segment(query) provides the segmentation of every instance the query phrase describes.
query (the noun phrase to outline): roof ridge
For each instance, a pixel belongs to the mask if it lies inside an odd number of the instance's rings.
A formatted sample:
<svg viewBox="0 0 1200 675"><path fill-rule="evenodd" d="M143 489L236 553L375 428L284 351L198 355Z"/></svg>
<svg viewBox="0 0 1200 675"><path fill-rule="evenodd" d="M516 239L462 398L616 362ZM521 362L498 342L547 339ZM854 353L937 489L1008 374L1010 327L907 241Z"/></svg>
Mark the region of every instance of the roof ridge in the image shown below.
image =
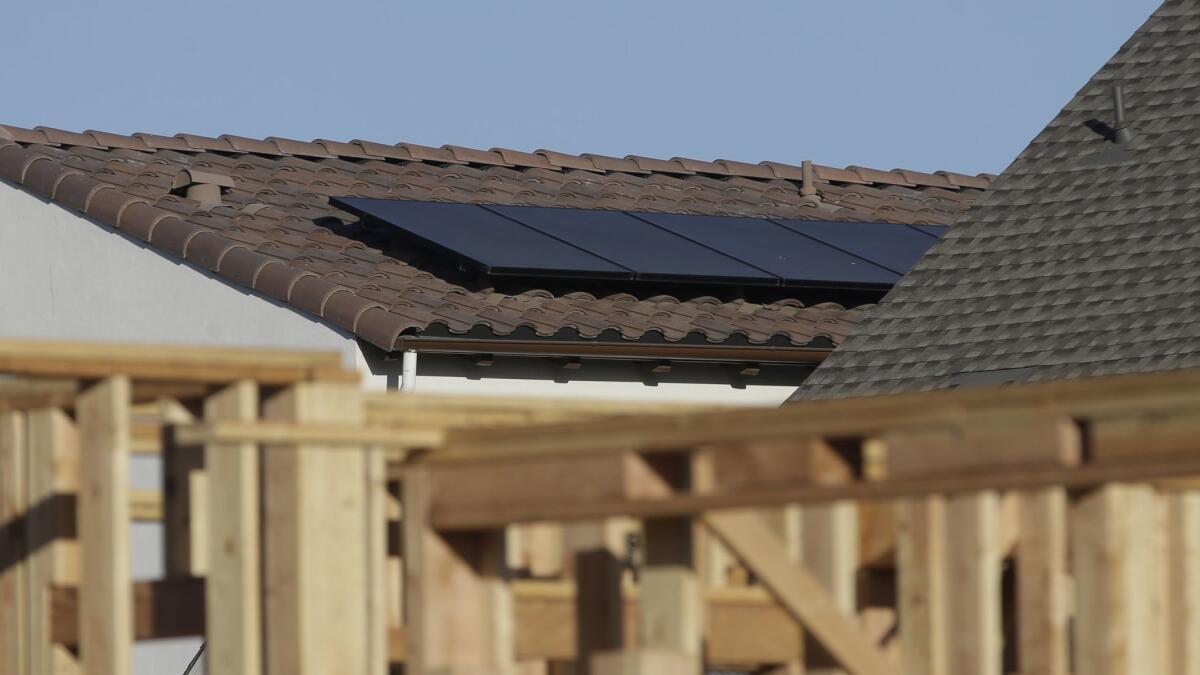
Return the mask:
<svg viewBox="0 0 1200 675"><path fill-rule="evenodd" d="M141 132L125 135L93 130L74 132L43 126L30 129L0 123L0 138L25 144L153 151L245 153L279 157L290 156L352 160L392 160L449 164L468 164L522 169L581 170L602 173L662 174L683 176L699 174L767 180L802 181L802 166L776 161L763 161L756 164L722 159L708 161L682 157L661 159L630 154L622 158L590 153L576 155L543 149L527 152L498 147L485 150L447 144L438 148L405 142L391 145L357 139L346 142L319 139L304 141L272 136L260 139L224 134L215 138L187 133L165 136ZM904 169L882 170L852 165L842 169L814 164L815 177L820 181L898 187L986 190L996 177L987 173L972 175L946 171L930 173Z"/></svg>

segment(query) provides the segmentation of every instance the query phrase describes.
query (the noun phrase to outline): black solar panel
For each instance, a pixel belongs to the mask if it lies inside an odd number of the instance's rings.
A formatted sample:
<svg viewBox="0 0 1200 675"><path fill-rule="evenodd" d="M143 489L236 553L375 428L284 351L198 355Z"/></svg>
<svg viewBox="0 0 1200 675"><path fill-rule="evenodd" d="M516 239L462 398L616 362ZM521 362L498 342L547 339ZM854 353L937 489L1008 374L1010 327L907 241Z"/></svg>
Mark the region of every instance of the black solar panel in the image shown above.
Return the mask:
<svg viewBox="0 0 1200 675"><path fill-rule="evenodd" d="M478 205L361 198L331 198L331 204L360 216L372 218L395 226L416 242L463 259L470 267L487 274L505 275L632 279L633 271L530 228Z"/></svg>
<svg viewBox="0 0 1200 675"><path fill-rule="evenodd" d="M486 206L491 210L634 271L639 280L712 282L742 284L779 285L779 280L776 276L754 266L730 257L722 252L679 236L654 225L640 217L620 211L512 206Z"/></svg>
<svg viewBox="0 0 1200 675"><path fill-rule="evenodd" d="M768 219L652 213L637 213L639 217L682 236L759 267L782 279L786 286L841 285L889 285L898 280L899 274L797 233Z"/></svg>
<svg viewBox="0 0 1200 675"><path fill-rule="evenodd" d="M909 270L933 242L927 235L903 224L787 220L775 220L788 228L902 275Z"/></svg>
<svg viewBox="0 0 1200 675"><path fill-rule="evenodd" d="M943 227L872 223L810 221L538 207L464 204L346 197L330 199L334 206L393 228L408 241L448 257L466 267L489 275L802 287L840 287L848 289L885 289L896 282L944 231Z"/></svg>
<svg viewBox="0 0 1200 675"><path fill-rule="evenodd" d="M949 228L948 226L938 225L914 225L912 226L936 238L941 238Z"/></svg>

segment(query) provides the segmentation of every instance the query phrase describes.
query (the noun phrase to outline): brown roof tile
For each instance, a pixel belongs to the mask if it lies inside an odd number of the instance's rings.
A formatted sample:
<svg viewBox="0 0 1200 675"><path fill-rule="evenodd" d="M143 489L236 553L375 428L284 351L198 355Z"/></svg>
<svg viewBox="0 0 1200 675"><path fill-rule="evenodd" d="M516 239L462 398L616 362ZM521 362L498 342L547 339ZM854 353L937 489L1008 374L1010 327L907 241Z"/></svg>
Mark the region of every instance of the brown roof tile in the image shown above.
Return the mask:
<svg viewBox="0 0 1200 675"><path fill-rule="evenodd" d="M815 198L801 195L802 170L790 164L574 155L545 150L529 153L511 150L316 140L311 143L273 137L263 140L226 136L84 133L0 126L0 177L148 242L158 249L311 314L388 350L404 334L440 329L459 334L484 326L498 336L524 329L542 336L636 340L658 335L669 341L700 338L712 344L739 337L754 344L777 340L800 346L822 337L839 341L854 327L863 311L834 304L806 306L792 297L765 304L712 298L638 297L622 292L599 298L584 292L555 293L533 288L510 296L490 289L469 290L454 273L423 265L421 254L346 235L355 218L329 206L327 196L348 194L454 201L670 211L704 214L948 223L990 185L989 176L814 167ZM223 204L206 211L195 201L170 193L179 180L200 182L224 184Z"/></svg>

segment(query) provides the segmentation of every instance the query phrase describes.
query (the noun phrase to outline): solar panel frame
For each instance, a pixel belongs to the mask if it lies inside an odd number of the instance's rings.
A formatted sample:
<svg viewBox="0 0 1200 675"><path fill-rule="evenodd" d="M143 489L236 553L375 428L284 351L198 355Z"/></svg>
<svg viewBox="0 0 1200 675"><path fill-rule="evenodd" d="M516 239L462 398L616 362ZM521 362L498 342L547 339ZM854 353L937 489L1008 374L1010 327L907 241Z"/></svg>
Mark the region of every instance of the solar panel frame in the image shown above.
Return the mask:
<svg viewBox="0 0 1200 675"><path fill-rule="evenodd" d="M487 209L513 219L548 235L572 244L597 256L633 270L637 280L685 283L712 283L753 286L778 286L782 282L778 276L713 248L678 235L630 212L610 210L498 205L486 205Z"/></svg>
<svg viewBox="0 0 1200 675"><path fill-rule="evenodd" d="M475 204L363 198L330 198L331 204L359 216L393 227L398 234L416 244L465 262L467 267L486 275L625 280L634 280L634 271ZM576 264L541 264L544 259L571 262ZM446 228L447 219L453 221L457 228Z"/></svg>
<svg viewBox="0 0 1200 675"><path fill-rule="evenodd" d="M769 219L740 217L638 212L636 216L683 237L722 252L726 255L750 264L780 278L783 286L797 288L840 286L867 289L889 287L901 276L893 271L796 232ZM796 257L796 261L780 262L779 258L785 251ZM825 270L819 273L808 270Z"/></svg>
<svg viewBox="0 0 1200 675"><path fill-rule="evenodd" d="M798 233L890 270L902 276L916 263L932 243L927 234L903 224L869 222L779 219L772 220Z"/></svg>
<svg viewBox="0 0 1200 675"><path fill-rule="evenodd" d="M708 284L800 288L839 288L847 290L884 290L894 284L947 227L879 223L808 221L786 219L542 207L348 197L330 197L330 204L367 220L390 226L402 239L457 261L460 267L491 276Z"/></svg>

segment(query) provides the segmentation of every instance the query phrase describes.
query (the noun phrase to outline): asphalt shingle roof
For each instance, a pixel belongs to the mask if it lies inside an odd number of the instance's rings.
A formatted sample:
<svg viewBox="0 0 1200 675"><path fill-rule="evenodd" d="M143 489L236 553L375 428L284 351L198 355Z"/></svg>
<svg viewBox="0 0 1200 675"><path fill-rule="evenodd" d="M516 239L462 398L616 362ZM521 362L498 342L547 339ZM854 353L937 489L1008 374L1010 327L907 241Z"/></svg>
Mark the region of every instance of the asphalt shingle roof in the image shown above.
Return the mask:
<svg viewBox="0 0 1200 675"><path fill-rule="evenodd" d="M1168 0L1148 20L999 177L990 190L875 308L854 334L825 361L792 398L841 397L944 388L982 381L1044 380L1117 373L1159 371L1200 366L1200 88L1200 1ZM1112 143L1113 86L1123 85L1131 142Z"/></svg>
<svg viewBox="0 0 1200 675"><path fill-rule="evenodd" d="M385 349L393 349L399 336L437 330L445 334L632 340L801 345L840 341L858 321L864 308L786 298L766 304L704 296L595 294L576 289L525 288L513 293L477 285L356 227L354 217L329 205L330 195L851 221L948 224L989 186L991 176L814 166L807 191L802 167L770 162L751 164L723 160L663 159L461 148L319 140L310 143L278 138L127 135L0 126L0 177L238 284L302 310ZM189 182L223 185L220 206L207 206L185 196L180 186Z"/></svg>

